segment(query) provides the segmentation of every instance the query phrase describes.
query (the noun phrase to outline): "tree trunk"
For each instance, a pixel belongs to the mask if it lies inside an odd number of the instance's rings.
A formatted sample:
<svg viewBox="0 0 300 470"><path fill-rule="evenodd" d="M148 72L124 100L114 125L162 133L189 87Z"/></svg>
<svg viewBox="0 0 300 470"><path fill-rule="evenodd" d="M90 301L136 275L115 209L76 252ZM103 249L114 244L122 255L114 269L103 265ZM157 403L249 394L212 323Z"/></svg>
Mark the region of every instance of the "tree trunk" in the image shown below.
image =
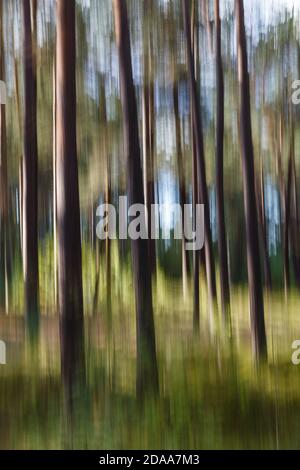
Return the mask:
<svg viewBox="0 0 300 470"><path fill-rule="evenodd" d="M214 261L212 239L210 224L209 205L209 200L206 179L206 174L204 154L204 148L202 124L200 109L195 77L195 69L192 49L190 21L189 14L189 0L183 0L184 22L185 35L186 39L187 57L192 109L193 123L193 127L195 135L195 141L197 157L197 164L198 186L200 193L200 198L201 202L204 206L205 244L205 252L206 268L208 287L209 297L211 303L216 300L215 266Z"/></svg>
<svg viewBox="0 0 300 470"><path fill-rule="evenodd" d="M186 198L185 177L183 159L182 153L181 132L180 126L179 105L179 97L178 84L174 80L173 89L173 99L175 122L176 145L177 161L177 165L179 181L179 200L182 212L182 274L183 296L185 299L187 292L187 284L188 262L188 257L187 252L185 246L186 241L184 233L184 207L187 202Z"/></svg>
<svg viewBox="0 0 300 470"><path fill-rule="evenodd" d="M24 148L22 180L23 192L23 264L25 287L25 310L30 328L36 328L38 317L39 282L38 265L38 228L37 224L38 214L38 200L37 195L38 173L37 134L37 96L36 53L34 47L36 43L34 36L37 32L32 33L31 18L35 16L36 11L31 11L30 0L23 0L24 32Z"/></svg>
<svg viewBox="0 0 300 470"><path fill-rule="evenodd" d="M254 161L252 135L249 78L247 60L247 52L246 37L244 19L244 11L243 0L236 0L237 41L238 51L239 84L240 92L240 111L242 159L244 195L247 255L248 276L250 303L251 327L253 343L253 347L256 358L264 358L267 354L267 347L264 316L263 294L262 287L260 262L259 247L258 222L255 192Z"/></svg>
<svg viewBox="0 0 300 470"><path fill-rule="evenodd" d="M195 331L199 330L200 322L200 297L199 292L200 270L200 252L194 249L193 254L193 293L194 291L193 300L193 325ZM199 204L198 178L197 173L197 155L196 151L195 138L193 128L192 130L192 159L193 157L192 166L193 180L192 184L193 200L193 216L194 222L196 217L196 205ZM193 230L195 230L195 226L194 224Z"/></svg>
<svg viewBox="0 0 300 470"><path fill-rule="evenodd" d="M216 91L217 95L216 100L217 104L216 111L216 197L217 213L218 235L218 242L220 271L221 295L222 311L225 319L229 313L230 295L228 267L227 240L226 235L224 201L224 183L223 176L224 142L224 80L223 67L221 53L221 25L219 11L219 0L215 0L215 35L216 85Z"/></svg>
<svg viewBox="0 0 300 470"><path fill-rule="evenodd" d="M152 41L151 30L149 26L149 19L153 13L151 9L151 0L145 0L144 5L144 16L145 20L144 29L144 66L144 78L142 102L143 140L143 157L144 197L147 210L147 225L148 229L156 222L152 220L151 205L155 203L154 167L154 117L154 86L152 76ZM156 273L156 249L155 240L149 237L148 244L148 251L150 259L151 271L152 275Z"/></svg>
<svg viewBox="0 0 300 470"><path fill-rule="evenodd" d="M291 172L292 172L291 177L291 205L290 238L292 258L295 280L296 284L299 289L300 285L300 251L299 228L298 198L297 183L296 167L295 158L295 143L294 124L295 123L291 122L291 159L292 159L291 163L292 167Z"/></svg>
<svg viewBox="0 0 300 470"><path fill-rule="evenodd" d="M200 300L199 291L200 269L200 255L199 251L195 250L193 252L193 325L195 333L199 330L200 322ZM199 198L198 176L197 171L197 156L195 140L195 133L193 123L193 119L192 102L191 104L190 116L191 122L191 132L192 154L192 192L193 214L194 225L192 230L195 230L196 210L196 205L200 203ZM191 35L191 45L195 62L198 62L198 32L197 27L195 27L196 22L195 18L196 14L195 4L195 0L193 0L192 5ZM197 66L195 70L199 70ZM198 80L196 76L194 80Z"/></svg>
<svg viewBox="0 0 300 470"><path fill-rule="evenodd" d="M283 266L284 283L285 293L286 297L290 285L289 266L288 236L289 217L287 213L287 206L286 202L287 196L283 167L282 163L283 143L284 128L283 123L283 112L281 109L280 114L279 127L279 131L275 129L275 135L280 137L275 139L276 158L277 170L278 174L279 186L281 209L281 230L282 244Z"/></svg>
<svg viewBox="0 0 300 470"><path fill-rule="evenodd" d="M108 319L111 324L112 305L111 296L111 241L108 236L106 239L106 304ZM110 155L106 154L106 181L105 198L105 202L107 205L111 204L112 200L111 191L111 180L110 161L109 156Z"/></svg>
<svg viewBox="0 0 300 470"><path fill-rule="evenodd" d="M284 244L284 275L285 293L287 293L290 287L290 274L289 251L289 243L290 225L291 203L291 196L292 190L291 186L292 180L292 151L290 148L290 153L288 165L288 169L287 182L284 195L285 195L284 206L284 240L283 238Z"/></svg>
<svg viewBox="0 0 300 470"><path fill-rule="evenodd" d="M258 220L259 234L261 242L261 250L263 262L264 280L265 285L267 290L271 291L272 287L272 281L270 265L268 253L267 234L266 230L265 209L264 184L264 177L263 173L262 162L261 163L261 168L260 177L256 182L256 198L257 206Z"/></svg>
<svg viewBox="0 0 300 470"><path fill-rule="evenodd" d="M143 183L138 132L138 125L137 108L132 73L130 41L126 2L125 0L113 0L116 37L119 56L120 81L123 116L124 135L127 164L127 173L129 200L129 204L144 204ZM156 354L154 321L152 299L151 272L149 259L147 255L148 241L143 239L131 240L135 293L137 333L137 391L139 395L144 395L146 391L154 393L158 392L158 376Z"/></svg>
<svg viewBox="0 0 300 470"><path fill-rule="evenodd" d="M56 50L57 70L57 119L56 140L57 214L58 250L58 276L59 306L61 318L61 343L62 375L68 402L73 399L74 386L82 382L84 375L84 336L81 245L77 153L76 136L76 82L75 73L76 53L75 30L75 0L57 0L57 46Z"/></svg>

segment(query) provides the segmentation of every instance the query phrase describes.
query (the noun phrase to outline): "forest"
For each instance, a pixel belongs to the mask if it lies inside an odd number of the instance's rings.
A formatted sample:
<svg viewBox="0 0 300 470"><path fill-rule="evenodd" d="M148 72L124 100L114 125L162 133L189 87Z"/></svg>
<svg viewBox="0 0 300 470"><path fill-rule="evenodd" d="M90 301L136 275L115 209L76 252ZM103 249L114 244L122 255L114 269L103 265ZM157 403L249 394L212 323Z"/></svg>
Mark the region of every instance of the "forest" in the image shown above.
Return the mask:
<svg viewBox="0 0 300 470"><path fill-rule="evenodd" d="M0 0L0 81L6 84L6 101L0 107L0 449L299 449L300 389L300 323L298 317L300 306L300 4L295 0L77 0ZM134 227L146 227L147 236L124 235L124 211L135 204L145 207ZM101 219L112 213L114 232L100 232ZM186 229L189 217L196 237L193 245ZM175 204L184 217L170 209ZM132 222L134 213L125 215ZM165 209L152 210L155 205Z"/></svg>

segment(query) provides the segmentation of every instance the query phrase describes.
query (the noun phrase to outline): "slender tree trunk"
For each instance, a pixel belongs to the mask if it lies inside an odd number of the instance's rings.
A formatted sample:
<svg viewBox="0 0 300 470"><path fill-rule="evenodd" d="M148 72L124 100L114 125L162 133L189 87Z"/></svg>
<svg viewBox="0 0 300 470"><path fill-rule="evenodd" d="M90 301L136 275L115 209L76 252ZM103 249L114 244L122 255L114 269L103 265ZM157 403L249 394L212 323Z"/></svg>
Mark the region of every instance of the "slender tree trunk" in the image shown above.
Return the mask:
<svg viewBox="0 0 300 470"><path fill-rule="evenodd" d="M261 169L259 181L257 178L256 191L256 198L257 206L258 220L259 234L261 242L261 250L263 262L264 282L266 287L269 292L272 288L272 281L270 265L268 253L266 220L265 219L265 208L264 185L264 179L262 165L261 161Z"/></svg>
<svg viewBox="0 0 300 470"><path fill-rule="evenodd" d="M106 282L107 286L106 293L106 301L107 313L109 317L109 321L111 322L112 305L111 294L111 241L108 236L106 239ZM110 163L109 156L107 153L106 158L106 182L105 201L107 205L111 204L111 180Z"/></svg>
<svg viewBox="0 0 300 470"><path fill-rule="evenodd" d="M295 138L294 125L292 111L291 112L291 133L290 152L291 166L290 197L290 237L289 235L291 251L294 274L297 287L300 287L300 257L299 234L299 222L298 205L297 182L296 172L295 155Z"/></svg>
<svg viewBox="0 0 300 470"><path fill-rule="evenodd" d="M236 11L238 57L240 99L240 110L242 158L244 193L245 221L246 225L247 260L250 303L251 327L254 353L257 358L262 358L267 356L267 347L264 316L263 294L262 287L259 248L258 223L257 211L255 193L254 162L251 121L251 112L250 99L249 78L247 60L247 54L246 37L244 19L244 9L243 0L236 0L235 6Z"/></svg>
<svg viewBox="0 0 300 470"><path fill-rule="evenodd" d="M181 132L180 126L179 105L179 96L178 85L176 81L174 81L173 88L173 102L174 106L175 126L176 142L177 164L178 173L179 181L179 200L182 212L182 275L183 295L185 299L187 292L187 284L188 262L188 257L187 252L185 247L186 241L184 233L184 207L187 203L186 198L185 177L183 159L182 153Z"/></svg>
<svg viewBox="0 0 300 470"><path fill-rule="evenodd" d="M199 330L200 322L200 297L199 292L200 270L200 252L194 249L193 254L193 281L194 285L193 306L193 325L195 331ZM192 184L193 200L193 216L194 222L196 219L196 205L199 204L198 180L197 169L197 155L195 141L195 137L192 129L192 153L193 157L192 166L193 180ZM195 221L193 229L195 231Z"/></svg>
<svg viewBox="0 0 300 470"><path fill-rule="evenodd" d="M215 36L216 78L217 101L216 114L216 197L217 213L218 235L218 242L220 271L221 293L222 311L225 318L229 314L230 294L228 268L227 239L226 234L225 221L224 198L223 164L224 154L224 80L223 67L221 53L221 26L219 10L219 0L214 0L215 12Z"/></svg>
<svg viewBox="0 0 300 470"><path fill-rule="evenodd" d="M148 187L147 194L148 192L148 200L147 204L148 210L148 227L155 226L155 217L153 221L152 218L151 205L155 204L155 162L154 164L155 156L155 119L154 112L155 114L154 103L154 84L151 79L148 87L149 97L148 99L149 103L149 145L150 143L149 151L148 174L149 174ZM152 275L156 275L156 241L149 236L149 251L151 270ZM150 64L150 75L152 73ZM151 59L150 62L151 65Z"/></svg>
<svg viewBox="0 0 300 470"><path fill-rule="evenodd" d="M38 228L37 224L38 214L38 200L37 195L38 173L37 132L37 88L35 39L36 29L33 33L31 18L36 13L31 11L30 0L23 0L24 32L24 131L23 171L22 174L23 198L23 263L25 287L25 310L29 322L30 328L36 328L38 316L39 283L38 264Z"/></svg>
<svg viewBox="0 0 300 470"><path fill-rule="evenodd" d="M213 30L212 23L210 20L209 8L210 0L203 0L202 5L203 13L203 17L205 21L206 30L207 34L207 40L209 47L209 51L211 55L213 52Z"/></svg>
<svg viewBox="0 0 300 470"><path fill-rule="evenodd" d="M199 291L200 269L200 255L199 251L195 250L193 252L193 323L194 331L197 332L200 326L200 298ZM193 124L193 112L192 108L193 104L191 102L191 113L190 111L191 126L192 159L192 191L193 213L193 217L194 223L193 230L195 230L196 210L196 205L200 203L199 196L198 178L197 169L197 156L195 138L195 130ZM195 0L193 0L192 5L191 35L191 45L195 62L196 64L198 60L198 31L196 25L196 18ZM197 65L195 70L198 70Z"/></svg>
<svg viewBox="0 0 300 470"><path fill-rule="evenodd" d="M293 154L292 171L292 210L291 233L292 257L296 284L299 289L300 286L300 247L299 220L298 201L297 180L295 160L295 156Z"/></svg>
<svg viewBox="0 0 300 470"><path fill-rule="evenodd" d="M119 56L120 80L126 157L127 161L127 169L129 204L144 204L143 183L138 132L138 123L136 99L132 74L130 41L126 2L122 0L113 0L116 37ZM154 321L152 299L151 274L149 259L147 255L147 240L140 239L131 241L135 292L137 333L137 393L142 396L146 391L154 393L158 392L158 376L156 354Z"/></svg>
<svg viewBox="0 0 300 470"><path fill-rule="evenodd" d="M192 49L190 21L189 14L189 0L183 0L184 22L185 35L186 39L188 68L190 87L193 122L193 127L195 135L195 139L197 158L197 165L198 185L200 193L200 198L201 202L204 206L205 244L205 252L206 268L208 287L209 297L211 303L216 300L215 266L214 261L212 239L210 224L209 205L209 200L206 179L206 174L204 154L204 149L202 125L201 115L195 77L195 69Z"/></svg>
<svg viewBox="0 0 300 470"><path fill-rule="evenodd" d="M290 153L288 165L288 169L287 182L285 190L284 211L285 216L284 217L284 275L285 293L287 293L290 287L290 274L289 251L289 243L290 225L291 203L291 198L292 190L291 186L292 182L292 151L290 148Z"/></svg>
<svg viewBox="0 0 300 470"><path fill-rule="evenodd" d="M57 147L56 161L57 181L57 222L58 244L58 275L59 307L61 318L61 342L62 376L65 388L68 410L72 405L74 387L83 381L85 368L84 357L84 332L83 309L82 274L79 195L76 135L76 81L75 74L76 52L75 27L75 0L57 0L57 46L56 50L57 70L57 127L56 131Z"/></svg>
<svg viewBox="0 0 300 470"><path fill-rule="evenodd" d="M154 86L152 76L152 37L149 25L149 19L152 13L151 6L151 0L145 0L144 5L145 10L144 13L145 20L144 31L145 52L144 50L144 75L142 116L143 124L143 160L144 194L145 204L147 208L147 224L148 230L155 222L155 220L152 221L151 205L155 203L154 167L154 138L155 134L154 127ZM155 240L149 237L148 244L148 251L150 259L151 271L152 275L156 273L156 249Z"/></svg>
<svg viewBox="0 0 300 470"><path fill-rule="evenodd" d="M282 162L283 144L284 127L283 126L283 114L282 109L280 113L279 128L279 132L275 134L279 134L279 139L276 139L277 142L276 147L277 169L278 173L279 187L281 207L281 229L282 243L283 265L284 284L285 292L286 297L290 285L289 264L288 236L289 214L288 215L286 200L287 202L287 196L290 197L286 188ZM289 168L288 171L289 174Z"/></svg>
<svg viewBox="0 0 300 470"><path fill-rule="evenodd" d="M105 88L105 82L104 78L100 73L99 78L99 124L101 129L103 129L103 132L100 132L106 160L106 184L105 197L107 205L110 199L109 191L110 192L108 177L110 179L109 161L106 142L107 140L106 130L107 120L106 97ZM99 294L100 276L101 267L100 258L100 249L99 240L96 240L96 273L95 288L93 302L93 314L95 315L97 311ZM106 281L107 307L107 311L111 309L111 294L109 283L110 285L110 274L111 270L110 265L111 261L110 248L110 241L108 238L105 246L106 252Z"/></svg>

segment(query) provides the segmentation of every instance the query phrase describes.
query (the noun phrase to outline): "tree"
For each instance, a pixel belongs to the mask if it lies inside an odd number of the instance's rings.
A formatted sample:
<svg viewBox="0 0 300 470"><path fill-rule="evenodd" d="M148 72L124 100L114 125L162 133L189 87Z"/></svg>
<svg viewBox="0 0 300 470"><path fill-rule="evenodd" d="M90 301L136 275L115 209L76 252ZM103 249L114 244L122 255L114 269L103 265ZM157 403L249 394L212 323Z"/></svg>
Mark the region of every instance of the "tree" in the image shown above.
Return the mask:
<svg viewBox="0 0 300 470"><path fill-rule="evenodd" d="M72 388L84 375L84 356L82 268L80 222L76 129L76 82L75 73L76 53L75 30L75 0L57 0L57 33L56 60L57 76L56 80L57 92L56 100L57 104L56 157L57 211L58 255L58 275L59 307L61 318L61 341L62 375L67 388L67 396L72 398Z"/></svg>
<svg viewBox="0 0 300 470"><path fill-rule="evenodd" d="M199 251L195 250L193 252L193 325L196 332L199 328L200 318L200 299L199 290L200 268L200 255ZM193 124L193 112L191 108L190 114L191 124L192 156L192 190L194 229L195 231L196 210L196 206L199 202L198 174L197 167L197 156L195 138L195 130ZM191 47L196 64L196 70L199 70L198 63L199 54L198 49L198 30L196 18L195 0L193 0L192 5L191 37L192 43ZM195 79L197 83L197 77L195 74Z"/></svg>
<svg viewBox="0 0 300 470"><path fill-rule="evenodd" d="M219 0L214 0L215 12L215 56L216 78L216 91L217 95L216 100L216 161L216 197L217 213L218 235L218 243L220 270L221 298L223 316L227 316L230 300L229 279L228 268L227 240L225 222L224 197L223 165L224 153L224 78L221 51L221 24L219 10Z"/></svg>
<svg viewBox="0 0 300 470"><path fill-rule="evenodd" d="M35 24L34 18L36 14L35 1L31 5L30 0L23 0L24 40L24 133L23 168L22 174L23 204L23 241L22 245L23 251L23 266L25 286L25 310L31 327L35 327L38 317L39 281L38 258L38 196L37 192L38 178L38 159L37 136L37 86L36 63L36 52L34 48L36 41L34 37L37 31L31 26Z"/></svg>
<svg viewBox="0 0 300 470"><path fill-rule="evenodd" d="M145 204L147 208L147 226L148 228L154 225L156 220L152 220L151 205L155 203L154 156L155 137L154 108L154 92L152 56L152 50L153 46L152 35L150 20L153 13L150 0L144 0L144 55L143 63L144 75L144 80L142 96L142 110L143 132L143 166L144 194ZM156 251L155 240L149 237L148 244L148 251L150 259L151 270L152 274L156 274Z"/></svg>
<svg viewBox="0 0 300 470"><path fill-rule="evenodd" d="M181 131L180 126L179 103L179 89L178 84L174 79L173 88L173 100L175 123L176 146L177 160L177 164L179 183L179 200L182 211L182 214L184 214L184 207L187 202L185 182L185 177L183 157L182 152ZM184 298L186 297L187 289L188 259L188 255L185 246L186 240L184 234L184 217L182 217L182 242L181 246L182 256L182 274L183 294Z"/></svg>
<svg viewBox="0 0 300 470"><path fill-rule="evenodd" d="M251 324L254 351L257 358L266 357L267 351L267 347L264 316L263 293L262 286L259 247L258 224L255 190L254 162L251 120L251 116L250 95L246 37L244 18L244 9L243 0L236 0L235 5L236 10L237 34L238 60L240 103L240 121L241 151L243 175L244 195L244 202L246 233L247 258Z"/></svg>
<svg viewBox="0 0 300 470"><path fill-rule="evenodd" d="M205 251L206 269L208 288L210 300L212 303L216 298L215 267L214 262L212 240L209 211L209 201L206 177L202 123L199 102L195 77L195 70L192 47L190 22L189 13L189 0L183 0L184 24L186 43L188 70L191 98L192 114L193 128L195 136L195 145L197 157L197 170L198 186L201 202L204 206Z"/></svg>
<svg viewBox="0 0 300 470"><path fill-rule="evenodd" d="M130 40L126 1L122 0L114 0L115 32L119 58L120 82L123 117L123 127L127 168L127 180L129 199L129 204L144 204L143 179L140 151L138 127L137 107L132 73ZM151 279L151 269L148 254L148 241L144 239L131 240L136 310L137 338L137 393L143 395L146 391L156 393L158 389L158 376L156 354Z"/></svg>
<svg viewBox="0 0 300 470"><path fill-rule="evenodd" d="M264 176L262 159L261 157L260 167L260 177L256 179L256 194L257 208L258 218L259 236L261 244L261 250L263 267L264 275L264 282L266 289L270 291L272 288L272 282L271 271L268 253L267 236L267 232L265 210L265 199L264 180Z"/></svg>

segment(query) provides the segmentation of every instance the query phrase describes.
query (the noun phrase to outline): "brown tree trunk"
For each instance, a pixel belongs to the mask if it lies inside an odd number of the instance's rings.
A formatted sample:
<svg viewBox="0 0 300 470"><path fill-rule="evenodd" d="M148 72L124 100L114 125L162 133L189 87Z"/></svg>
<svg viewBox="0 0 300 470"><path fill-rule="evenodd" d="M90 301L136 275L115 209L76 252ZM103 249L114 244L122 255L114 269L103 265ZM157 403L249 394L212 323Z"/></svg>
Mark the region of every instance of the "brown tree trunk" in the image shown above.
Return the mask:
<svg viewBox="0 0 300 470"><path fill-rule="evenodd" d="M194 249L193 254L193 293L194 291L193 300L193 325L195 331L199 330L200 322L200 297L199 292L200 270L200 252ZM193 200L193 218L195 221L196 215L196 205L199 204L198 178L197 171L197 157L194 132L192 128L192 159L193 157L192 166L193 180L192 184ZM195 224L193 228L195 231Z"/></svg>
<svg viewBox="0 0 300 470"><path fill-rule="evenodd" d="M79 194L76 135L76 81L75 74L76 52L75 29L75 0L57 0L57 45L56 49L57 71L57 121L56 138L57 216L58 250L58 273L59 307L61 318L61 344L62 374L67 400L67 407L71 407L73 396L74 386L82 382L84 375L84 332L83 309L82 273Z"/></svg>
<svg viewBox="0 0 300 470"><path fill-rule="evenodd" d="M290 287L290 274L289 251L289 243L290 225L291 203L291 198L292 190L291 186L292 182L292 150L290 147L290 154L289 158L288 167L287 182L284 195L285 196L284 203L284 239L283 237L284 245L284 275L285 293L287 293Z"/></svg>
<svg viewBox="0 0 300 470"><path fill-rule="evenodd" d="M261 249L263 264L264 278L264 282L266 287L269 292L272 288L272 281L270 265L268 253L266 220L265 219L265 208L264 185L264 179L262 165L261 161L261 168L260 177L256 182L256 198L257 206L258 222L259 234L261 242Z"/></svg>
<svg viewBox="0 0 300 470"><path fill-rule="evenodd" d="M216 111L216 197L217 213L218 235L218 244L220 269L221 293L222 311L225 318L229 314L230 294L228 268L227 239L226 235L224 201L224 183L223 176L224 142L224 78L221 51L221 26L219 10L219 0L215 0L214 4L215 8L215 43L216 77L216 91L217 95L216 100L217 104Z"/></svg>
<svg viewBox="0 0 300 470"><path fill-rule="evenodd" d="M142 103L143 137L143 158L144 196L147 209L147 224L148 230L156 220L152 220L151 205L155 203L154 167L154 141L155 135L154 124L154 87L152 75L152 35L149 23L149 19L153 13L151 6L151 0L145 0L144 5L144 16L145 20L144 29L144 41L145 45L144 56L144 79ZM148 251L150 259L151 273L156 275L156 249L155 240L149 237L148 244Z"/></svg>
<svg viewBox="0 0 300 470"><path fill-rule="evenodd" d="M39 282L38 265L38 228L37 224L38 214L38 200L37 195L38 173L37 134L37 87L35 39L36 29L33 35L31 19L32 15L35 16L36 11L31 11L30 0L23 0L24 34L24 148L22 180L23 192L23 263L25 287L25 309L30 327L35 328L38 317Z"/></svg>
<svg viewBox="0 0 300 470"><path fill-rule="evenodd" d="M244 194L245 220L246 228L247 261L250 303L251 327L254 353L257 358L262 358L267 356L267 347L264 316L264 309L259 250L258 221L255 192L254 161L252 136L250 96L246 38L244 19L244 9L243 0L236 0L235 6L236 10L239 79L240 97L240 111L242 159Z"/></svg>
<svg viewBox="0 0 300 470"><path fill-rule="evenodd" d="M106 239L106 288L107 286L106 293L106 305L109 322L111 322L112 305L111 296L111 241L108 236ZM105 198L105 202L107 205L111 204L111 180L110 163L109 156L110 155L106 154L106 181Z"/></svg>
<svg viewBox="0 0 300 470"><path fill-rule="evenodd" d="M195 141L197 157L197 166L198 186L200 194L200 198L201 202L204 206L205 252L206 270L209 296L211 303L216 300L215 268L214 261L212 239L210 224L209 205L208 189L207 189L205 164L203 135L201 115L195 77L195 69L192 49L189 10L189 0L183 0L184 24L186 43L189 81L190 85L191 101L193 120L193 127L195 135Z"/></svg>
<svg viewBox="0 0 300 470"><path fill-rule="evenodd" d="M293 118L291 113L291 155L291 191L290 202L291 206L290 211L290 240L292 259L293 266L296 284L299 289L300 286L300 251L299 228L298 199L297 184L296 168L295 159L295 136Z"/></svg>
<svg viewBox="0 0 300 470"><path fill-rule="evenodd" d="M144 204L143 183L138 132L138 123L136 99L132 74L130 41L126 2L125 0L113 0L116 38L119 56L120 79L126 159L127 163L127 173L129 200L129 204ZM158 392L158 375L156 355L154 321L152 299L151 274L149 258L147 254L147 240L139 239L131 241L135 292L137 333L137 391L139 395L144 395L146 391L154 393Z"/></svg>
<svg viewBox="0 0 300 470"><path fill-rule="evenodd" d="M199 251L195 250L193 252L193 325L195 333L199 330L200 322L200 298L199 291L200 269L200 255ZM195 140L195 132L193 124L193 117L192 102L191 104L190 116L191 122L191 132L192 154L192 193L193 213L194 225L193 230L195 230L196 210L196 205L200 203L199 198L198 176L197 171L197 156ZM191 45L196 65L198 61L198 30L196 24L196 17L195 0L192 1L191 31ZM195 79L197 82L197 78L195 75ZM197 65L195 70L198 70Z"/></svg>
<svg viewBox="0 0 300 470"><path fill-rule="evenodd" d="M285 292L286 297L290 285L289 264L288 234L289 232L288 226L289 224L289 216L287 212L287 203L286 205L287 196L289 197L286 187L283 168L282 161L284 128L283 123L283 112L281 109L280 114L279 127L279 131L275 130L275 136L279 135L279 139L275 138L276 160L278 176L280 197L281 209L281 231L282 243L283 265L284 284ZM289 174L289 168L288 171Z"/></svg>
<svg viewBox="0 0 300 470"><path fill-rule="evenodd" d="M188 262L188 257L187 252L185 246L186 240L184 234L184 207L187 202L186 197L185 176L182 151L181 134L180 124L179 107L179 100L178 83L174 81L173 88L173 99L175 122L176 145L177 161L177 165L179 181L179 202L181 207L182 213L182 275L183 295L185 299L187 292L187 284Z"/></svg>

